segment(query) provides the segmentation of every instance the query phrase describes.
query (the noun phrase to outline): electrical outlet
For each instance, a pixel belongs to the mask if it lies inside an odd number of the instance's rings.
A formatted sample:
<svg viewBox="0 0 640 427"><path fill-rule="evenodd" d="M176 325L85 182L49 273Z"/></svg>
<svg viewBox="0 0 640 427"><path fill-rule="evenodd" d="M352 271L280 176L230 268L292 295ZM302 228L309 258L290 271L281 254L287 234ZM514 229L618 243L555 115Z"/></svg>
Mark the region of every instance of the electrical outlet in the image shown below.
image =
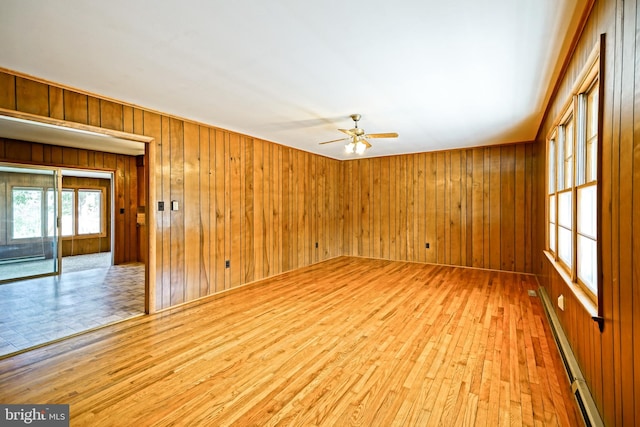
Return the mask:
<svg viewBox="0 0 640 427"><path fill-rule="evenodd" d="M558 298L558 306L563 312L565 309L565 299L563 295L561 293Z"/></svg>
<svg viewBox="0 0 640 427"><path fill-rule="evenodd" d="M318 242L315 242L315 248L316 248L320 247L318 246Z"/></svg>
<svg viewBox="0 0 640 427"><path fill-rule="evenodd" d="M165 207L165 205L164 201L159 201L158 204L158 211L164 211Z"/></svg>
<svg viewBox="0 0 640 427"><path fill-rule="evenodd" d="M425 248L428 249L430 248L430 243L425 243Z"/></svg>
<svg viewBox="0 0 640 427"><path fill-rule="evenodd" d="M230 260L226 260L225 263L225 268L230 268Z"/></svg>

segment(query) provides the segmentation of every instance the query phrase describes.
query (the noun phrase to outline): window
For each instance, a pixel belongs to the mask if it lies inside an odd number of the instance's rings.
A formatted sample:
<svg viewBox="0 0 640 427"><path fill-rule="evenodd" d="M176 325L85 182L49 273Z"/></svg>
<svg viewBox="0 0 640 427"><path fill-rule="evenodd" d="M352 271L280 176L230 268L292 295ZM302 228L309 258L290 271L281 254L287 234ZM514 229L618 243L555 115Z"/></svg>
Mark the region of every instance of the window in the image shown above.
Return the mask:
<svg viewBox="0 0 640 427"><path fill-rule="evenodd" d="M13 223L12 238L16 239L39 238L43 237L42 217L43 197L43 188L15 187L12 190L12 201Z"/></svg>
<svg viewBox="0 0 640 427"><path fill-rule="evenodd" d="M102 232L102 191L98 189L79 189L77 193L78 195L78 225L77 223L78 234L82 235L91 234L98 234Z"/></svg>
<svg viewBox="0 0 640 427"><path fill-rule="evenodd" d="M547 184L547 249L567 272L572 282L582 287L595 303L598 295L598 254L597 227L598 205L597 201L598 189L598 150L599 96L598 65L600 61L595 61L577 87L576 92L547 139L547 163L548 167Z"/></svg>
<svg viewBox="0 0 640 427"><path fill-rule="evenodd" d="M62 201L61 234L62 237L106 235L106 214L103 200L104 193L103 189L98 189L64 188L62 191ZM55 193L53 189L47 189L47 234L53 237L55 230L55 219L57 215L54 199Z"/></svg>

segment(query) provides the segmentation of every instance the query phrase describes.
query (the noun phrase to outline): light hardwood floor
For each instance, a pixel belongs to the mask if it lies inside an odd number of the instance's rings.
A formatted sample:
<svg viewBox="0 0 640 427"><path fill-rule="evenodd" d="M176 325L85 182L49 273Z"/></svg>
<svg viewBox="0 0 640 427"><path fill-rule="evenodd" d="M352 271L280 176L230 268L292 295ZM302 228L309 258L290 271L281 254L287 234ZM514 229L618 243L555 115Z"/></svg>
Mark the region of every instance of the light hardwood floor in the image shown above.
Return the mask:
<svg viewBox="0 0 640 427"><path fill-rule="evenodd" d="M186 306L122 323L0 361L0 403L70 403L71 425L393 425L488 425L581 425L581 421L539 299L527 295L527 290L538 288L534 276L403 262L339 257Z"/></svg>

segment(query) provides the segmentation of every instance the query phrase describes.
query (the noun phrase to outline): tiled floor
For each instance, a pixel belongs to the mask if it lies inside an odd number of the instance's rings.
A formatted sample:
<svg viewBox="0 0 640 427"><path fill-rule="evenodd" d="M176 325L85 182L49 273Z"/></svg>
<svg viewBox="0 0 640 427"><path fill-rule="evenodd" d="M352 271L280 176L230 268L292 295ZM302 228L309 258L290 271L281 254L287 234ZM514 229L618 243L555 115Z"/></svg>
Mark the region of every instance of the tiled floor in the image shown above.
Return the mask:
<svg viewBox="0 0 640 427"><path fill-rule="evenodd" d="M0 285L0 356L41 344L93 328L135 316L144 313L144 264L136 263L65 273L61 276L45 277Z"/></svg>

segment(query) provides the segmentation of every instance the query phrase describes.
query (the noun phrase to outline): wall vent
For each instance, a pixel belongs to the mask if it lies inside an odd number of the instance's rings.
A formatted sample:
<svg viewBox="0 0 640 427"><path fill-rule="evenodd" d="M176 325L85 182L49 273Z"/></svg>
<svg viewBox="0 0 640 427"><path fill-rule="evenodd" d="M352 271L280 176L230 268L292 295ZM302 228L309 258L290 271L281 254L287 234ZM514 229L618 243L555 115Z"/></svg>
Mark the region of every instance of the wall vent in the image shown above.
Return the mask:
<svg viewBox="0 0 640 427"><path fill-rule="evenodd" d="M571 384L571 388L586 425L596 427L603 427L604 425L592 396L584 378L558 318L555 312L545 289L540 286L538 293L542 301L545 312L550 323L554 338L565 367L565 369Z"/></svg>

